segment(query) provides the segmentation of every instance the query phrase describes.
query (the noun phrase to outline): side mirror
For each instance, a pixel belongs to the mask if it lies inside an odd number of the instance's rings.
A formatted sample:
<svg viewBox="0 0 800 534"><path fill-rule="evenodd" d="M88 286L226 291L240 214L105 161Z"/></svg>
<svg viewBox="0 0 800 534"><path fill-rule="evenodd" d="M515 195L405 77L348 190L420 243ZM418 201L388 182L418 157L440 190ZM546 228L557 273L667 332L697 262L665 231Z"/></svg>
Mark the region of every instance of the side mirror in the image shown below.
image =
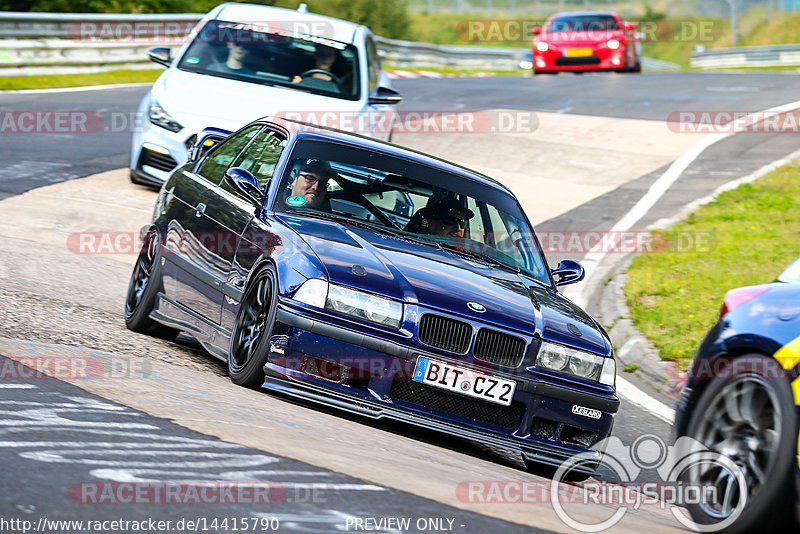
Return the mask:
<svg viewBox="0 0 800 534"><path fill-rule="evenodd" d="M202 130L199 135L197 140L189 150L188 159L189 162L194 162L198 160L209 150L221 141L227 138L231 133L230 131L219 128L209 127Z"/></svg>
<svg viewBox="0 0 800 534"><path fill-rule="evenodd" d="M261 203L261 191L254 176L248 171L240 167L232 167L227 170L224 176L224 181L232 188L251 202L255 207L260 207Z"/></svg>
<svg viewBox="0 0 800 534"><path fill-rule="evenodd" d="M584 268L577 262L572 260L562 260L558 265L556 269L551 270L551 273L557 286L567 285L581 281L584 278L585 274Z"/></svg>
<svg viewBox="0 0 800 534"><path fill-rule="evenodd" d="M542 32L542 27L536 26L538 27L533 27L532 30L533 35L540 35Z"/></svg>
<svg viewBox="0 0 800 534"><path fill-rule="evenodd" d="M378 87L376 90L374 95L369 96L368 101L368 105L395 105L400 103L404 98L395 90L385 87Z"/></svg>
<svg viewBox="0 0 800 534"><path fill-rule="evenodd" d="M627 31L632 31L636 29L636 25L632 23L625 23L624 26L624 30Z"/></svg>
<svg viewBox="0 0 800 534"><path fill-rule="evenodd" d="M170 48L166 47L153 47L148 52L149 59L154 62L162 65L168 67L172 64L171 52Z"/></svg>

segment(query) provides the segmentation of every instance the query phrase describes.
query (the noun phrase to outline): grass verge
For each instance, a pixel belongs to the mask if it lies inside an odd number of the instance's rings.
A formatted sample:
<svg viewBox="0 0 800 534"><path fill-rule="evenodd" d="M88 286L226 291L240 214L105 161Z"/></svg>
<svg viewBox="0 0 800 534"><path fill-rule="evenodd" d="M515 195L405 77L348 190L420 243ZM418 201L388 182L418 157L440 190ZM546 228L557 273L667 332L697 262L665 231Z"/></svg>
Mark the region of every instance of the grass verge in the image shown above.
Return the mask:
<svg viewBox="0 0 800 534"><path fill-rule="evenodd" d="M685 221L666 231L655 232L650 252L636 257L629 269L625 292L635 326L658 348L662 360L674 360L684 369L708 330L715 322L725 293L732 288L771 281L797 256L800 236L800 164L793 164L781 168L755 182L722 194L715 201L703 206Z"/></svg>
<svg viewBox="0 0 800 534"><path fill-rule="evenodd" d="M122 70L96 73L61 75L23 76L5 77L0 77L0 90L18 90L59 88L128 83L152 83L162 73L164 69Z"/></svg>

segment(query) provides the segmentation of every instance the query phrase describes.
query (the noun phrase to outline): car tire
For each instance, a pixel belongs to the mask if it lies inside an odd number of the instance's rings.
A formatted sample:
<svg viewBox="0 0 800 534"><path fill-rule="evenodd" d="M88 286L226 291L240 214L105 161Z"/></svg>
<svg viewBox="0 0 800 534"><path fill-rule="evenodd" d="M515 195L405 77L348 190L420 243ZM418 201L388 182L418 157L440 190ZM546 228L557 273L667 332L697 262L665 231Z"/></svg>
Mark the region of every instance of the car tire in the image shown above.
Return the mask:
<svg viewBox="0 0 800 534"><path fill-rule="evenodd" d="M541 463L529 459L523 455L522 459L528 472L544 478L553 479L559 467ZM591 477L591 475L582 472L570 471L563 476L562 481L567 482L581 482Z"/></svg>
<svg viewBox="0 0 800 534"><path fill-rule="evenodd" d="M642 71L642 67L641 60L639 59L638 58L632 69L631 70L632 73L641 73Z"/></svg>
<svg viewBox="0 0 800 534"><path fill-rule="evenodd" d="M754 529L763 530L792 523L794 490L791 483L794 469L797 426L793 394L781 367L773 358L759 354L746 354L729 361L727 367L721 367L717 377L705 388L693 409L687 428L687 436L718 452L722 449L745 473L749 493L744 510L727 532L747 532ZM699 524L708 524L721 521L719 511L703 503L688 505L693 520ZM770 436L776 433L777 437L772 437L772 455L761 444L760 435L767 436L766 428ZM755 470L761 471L761 484L753 484L759 476ZM730 451L740 447L733 458ZM747 396L740 394L747 387Z"/></svg>
<svg viewBox="0 0 800 534"><path fill-rule="evenodd" d="M273 265L268 264L253 277L246 290L241 302L232 334L228 360L228 369L230 378L235 384L254 389L260 388L264 381L263 367L267 361L271 334L275 323L277 310L277 273Z"/></svg>
<svg viewBox="0 0 800 534"><path fill-rule="evenodd" d="M171 340L178 336L179 331L161 324L149 317L161 288L161 267L160 238L157 230L150 230L146 235L131 276L126 296L124 311L124 316L126 327L135 332L151 335Z"/></svg>

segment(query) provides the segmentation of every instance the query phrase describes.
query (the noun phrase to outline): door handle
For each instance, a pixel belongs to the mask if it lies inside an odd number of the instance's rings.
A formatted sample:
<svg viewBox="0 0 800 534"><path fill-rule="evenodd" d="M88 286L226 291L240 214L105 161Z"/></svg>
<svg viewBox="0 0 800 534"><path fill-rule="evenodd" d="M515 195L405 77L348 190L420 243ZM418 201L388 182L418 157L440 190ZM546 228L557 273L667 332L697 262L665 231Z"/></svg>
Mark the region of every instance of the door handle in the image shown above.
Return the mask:
<svg viewBox="0 0 800 534"><path fill-rule="evenodd" d="M206 205L203 203L199 203L196 207L196 217L200 217L204 214L206 209Z"/></svg>

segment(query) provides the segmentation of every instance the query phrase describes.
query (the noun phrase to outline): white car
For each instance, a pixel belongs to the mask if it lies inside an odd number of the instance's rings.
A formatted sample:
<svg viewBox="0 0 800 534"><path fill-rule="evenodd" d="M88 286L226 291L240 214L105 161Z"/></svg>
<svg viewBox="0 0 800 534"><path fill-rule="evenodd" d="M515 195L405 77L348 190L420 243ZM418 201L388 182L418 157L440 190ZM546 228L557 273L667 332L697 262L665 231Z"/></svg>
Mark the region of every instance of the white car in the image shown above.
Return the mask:
<svg viewBox="0 0 800 534"><path fill-rule="evenodd" d="M381 69L373 35L365 26L306 12L304 4L298 11L255 5L228 3L213 9L197 25L188 43L181 47L174 59L168 47L152 48L149 54L153 61L168 67L141 101L138 116L140 125L134 130L130 165L132 182L156 185L163 183L174 169L187 162L187 151L192 148L200 131L209 126L233 132L260 116L274 115L334 127L388 140L394 115L390 105L400 103L402 97L390 87L389 79Z"/></svg>

